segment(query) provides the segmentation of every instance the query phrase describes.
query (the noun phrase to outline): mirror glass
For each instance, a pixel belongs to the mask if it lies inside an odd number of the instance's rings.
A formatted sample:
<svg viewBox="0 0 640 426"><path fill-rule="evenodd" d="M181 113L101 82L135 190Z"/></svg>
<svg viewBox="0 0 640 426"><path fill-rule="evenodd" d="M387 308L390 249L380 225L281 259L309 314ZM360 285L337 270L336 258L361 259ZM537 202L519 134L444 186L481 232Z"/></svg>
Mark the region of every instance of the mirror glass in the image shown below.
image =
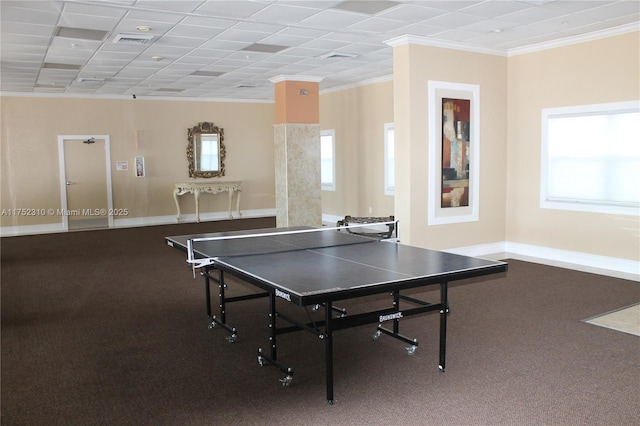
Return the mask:
<svg viewBox="0 0 640 426"><path fill-rule="evenodd" d="M224 176L225 172L224 160L226 151L224 144L224 133L223 129L209 122L202 122L188 130L188 138L187 157L189 165L189 176L196 178L200 177L205 178Z"/></svg>

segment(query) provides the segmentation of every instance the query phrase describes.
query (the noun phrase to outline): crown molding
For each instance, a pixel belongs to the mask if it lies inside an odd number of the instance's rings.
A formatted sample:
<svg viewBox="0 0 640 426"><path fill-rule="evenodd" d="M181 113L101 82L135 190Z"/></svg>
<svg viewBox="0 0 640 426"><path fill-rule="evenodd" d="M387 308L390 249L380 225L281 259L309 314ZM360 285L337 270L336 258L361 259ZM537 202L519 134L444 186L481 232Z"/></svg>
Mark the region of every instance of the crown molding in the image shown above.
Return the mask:
<svg viewBox="0 0 640 426"><path fill-rule="evenodd" d="M626 34L631 32L640 31L640 23L636 22L608 29L575 36L570 36L552 41L533 44L532 45L509 49L504 49L483 47L465 43L440 40L432 38L419 36L408 34L400 36L384 41L384 43L394 48L402 45L411 44L443 48L448 49L500 56L514 56L566 46Z"/></svg>
<svg viewBox="0 0 640 426"><path fill-rule="evenodd" d="M384 41L384 43L394 48L402 45L409 44L421 45L426 46L457 50L500 56L508 56L508 51L504 49L485 47L474 45L467 43L448 41L426 37L407 34Z"/></svg>
<svg viewBox="0 0 640 426"><path fill-rule="evenodd" d="M311 76L297 75L281 75L273 77L268 80L273 83L278 83L284 81L291 81L312 82L319 83L324 78L320 77Z"/></svg>
<svg viewBox="0 0 640 426"><path fill-rule="evenodd" d="M130 95L112 95L90 94L75 94L53 93L10 92L6 91L0 91L0 97L50 98L67 99L73 99L128 100L132 102L143 101L177 101L200 102L233 103L274 103L274 99L254 99L218 98L186 97L151 96L137 95L136 100L132 99Z"/></svg>
<svg viewBox="0 0 640 426"><path fill-rule="evenodd" d="M519 48L510 49L508 52L508 56L514 56L567 46L601 39L625 34L637 31L640 31L640 23L636 22L637 23L628 24L608 29L575 36L572 36L547 42L539 43Z"/></svg>
<svg viewBox="0 0 640 426"><path fill-rule="evenodd" d="M381 76L346 85L339 86L333 87L328 89L320 90L320 95L323 95L349 89L366 86L370 85L389 81L393 81L393 74L388 74L390 75Z"/></svg>

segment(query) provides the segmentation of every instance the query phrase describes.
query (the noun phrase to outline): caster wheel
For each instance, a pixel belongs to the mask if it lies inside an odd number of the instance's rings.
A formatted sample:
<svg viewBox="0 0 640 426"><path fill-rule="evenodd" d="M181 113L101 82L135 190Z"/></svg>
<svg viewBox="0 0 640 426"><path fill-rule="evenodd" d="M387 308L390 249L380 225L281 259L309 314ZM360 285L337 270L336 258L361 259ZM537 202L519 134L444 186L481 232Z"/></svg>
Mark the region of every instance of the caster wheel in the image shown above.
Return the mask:
<svg viewBox="0 0 640 426"><path fill-rule="evenodd" d="M289 375L288 374L285 378L281 379L280 378L280 383L281 383L283 387L289 387L293 379L293 377Z"/></svg>
<svg viewBox="0 0 640 426"><path fill-rule="evenodd" d="M406 348L407 352L408 355L410 356L414 355L415 352L417 348L417 346L411 346Z"/></svg>
<svg viewBox="0 0 640 426"><path fill-rule="evenodd" d="M378 330L378 331L375 332L372 337L374 341L378 341L381 336L382 332Z"/></svg>

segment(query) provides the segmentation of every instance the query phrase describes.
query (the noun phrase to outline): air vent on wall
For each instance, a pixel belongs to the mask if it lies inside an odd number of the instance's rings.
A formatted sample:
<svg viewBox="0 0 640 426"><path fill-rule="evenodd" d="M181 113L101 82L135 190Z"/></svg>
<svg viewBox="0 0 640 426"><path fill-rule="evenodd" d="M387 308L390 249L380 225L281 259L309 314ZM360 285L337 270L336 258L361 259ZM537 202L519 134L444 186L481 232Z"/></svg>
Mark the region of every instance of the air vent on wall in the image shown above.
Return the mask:
<svg viewBox="0 0 640 426"><path fill-rule="evenodd" d="M113 43L124 44L145 44L154 38L154 35L125 34L119 34L113 39Z"/></svg>

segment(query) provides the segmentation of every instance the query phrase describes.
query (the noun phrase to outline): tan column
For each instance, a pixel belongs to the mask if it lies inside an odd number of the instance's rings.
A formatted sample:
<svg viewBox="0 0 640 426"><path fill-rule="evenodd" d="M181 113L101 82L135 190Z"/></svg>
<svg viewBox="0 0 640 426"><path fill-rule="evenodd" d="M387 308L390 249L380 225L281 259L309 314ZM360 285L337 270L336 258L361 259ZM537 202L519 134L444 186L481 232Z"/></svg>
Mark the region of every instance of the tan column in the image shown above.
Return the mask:
<svg viewBox="0 0 640 426"><path fill-rule="evenodd" d="M322 225L320 158L319 93L319 78L296 76L289 77L280 76L271 80L275 85L275 114L274 137L275 166L276 216L276 226L281 227L300 226L304 225L317 227Z"/></svg>

